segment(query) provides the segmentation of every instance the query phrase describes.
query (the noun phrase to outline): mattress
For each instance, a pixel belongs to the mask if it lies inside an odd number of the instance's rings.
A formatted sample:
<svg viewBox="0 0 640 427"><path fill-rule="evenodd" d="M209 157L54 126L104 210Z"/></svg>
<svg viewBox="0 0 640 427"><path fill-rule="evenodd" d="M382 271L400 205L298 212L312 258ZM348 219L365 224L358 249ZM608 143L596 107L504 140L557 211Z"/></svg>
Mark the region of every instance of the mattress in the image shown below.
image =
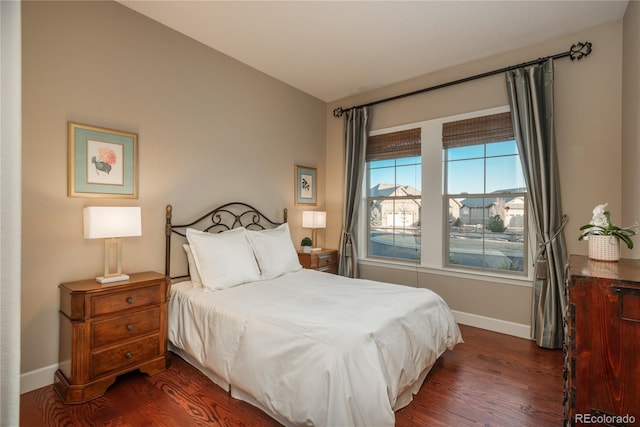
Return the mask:
<svg viewBox="0 0 640 427"><path fill-rule="evenodd" d="M284 425L345 426L394 426L394 412L409 403L439 356L462 341L459 329L446 303L431 290L350 278L304 269L272 279L253 282L219 291L210 291L187 282L173 285L169 308L169 339L171 348L232 394L260 408Z"/></svg>

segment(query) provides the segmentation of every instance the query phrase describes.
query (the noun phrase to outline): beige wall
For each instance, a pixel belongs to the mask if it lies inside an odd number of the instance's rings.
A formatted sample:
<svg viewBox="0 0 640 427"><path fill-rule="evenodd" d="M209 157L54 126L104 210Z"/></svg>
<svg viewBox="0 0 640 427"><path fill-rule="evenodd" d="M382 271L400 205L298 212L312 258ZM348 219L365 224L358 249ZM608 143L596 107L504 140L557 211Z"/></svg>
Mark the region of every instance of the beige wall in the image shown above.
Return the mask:
<svg viewBox="0 0 640 427"><path fill-rule="evenodd" d="M568 50L573 43L580 41L593 42L593 53L582 61L558 60L555 65L555 113L563 208L570 219L565 232L570 253L587 254L586 244L577 240L579 227L590 220L592 208L598 203L608 202L615 221L620 221L622 213L621 172L621 128L622 20L518 50L472 62L329 104L327 108L327 189L337 189L326 193L326 202L329 213L327 234L329 245L338 245L342 197L343 162L342 133L343 120L332 118L331 113L336 106L349 107L519 63ZM442 295L454 310L526 325L530 323L531 288L492 281L392 269L376 266L364 266L362 272L365 277L432 288ZM503 74L383 104L373 107L372 130L484 109L508 104Z"/></svg>
<svg viewBox="0 0 640 427"><path fill-rule="evenodd" d="M637 221L640 222L640 175L640 116L640 1L630 1L624 17L623 32L623 65L622 74L623 82L622 105L622 206L622 220L624 225L629 225ZM640 259L640 241L636 238L631 257Z"/></svg>
<svg viewBox="0 0 640 427"><path fill-rule="evenodd" d="M58 364L58 283L94 277L102 272L103 242L82 239L82 208L91 205L133 205L142 207L143 237L124 239L124 272L149 270L164 271L164 215L166 203L173 203L176 221L185 221L219 203L238 200L252 202L266 214L281 219L281 210L288 207L294 240L302 238L300 207L293 206L293 177L295 164L318 167L320 208L324 207L324 185L325 104L114 2L23 2L23 114L22 369L23 373ZM67 124L69 120L139 133L139 200L67 198Z"/></svg>

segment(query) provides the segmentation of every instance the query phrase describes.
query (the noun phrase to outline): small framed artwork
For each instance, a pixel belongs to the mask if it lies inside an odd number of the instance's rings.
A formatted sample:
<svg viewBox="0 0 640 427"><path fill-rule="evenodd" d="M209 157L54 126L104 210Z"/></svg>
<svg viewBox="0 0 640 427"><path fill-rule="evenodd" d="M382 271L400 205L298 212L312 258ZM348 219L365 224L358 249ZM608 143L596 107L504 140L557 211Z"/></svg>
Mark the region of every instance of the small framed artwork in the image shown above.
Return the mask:
<svg viewBox="0 0 640 427"><path fill-rule="evenodd" d="M75 197L137 198L137 146L138 138L137 134L78 123L68 122L68 197Z"/></svg>
<svg viewBox="0 0 640 427"><path fill-rule="evenodd" d="M294 201L295 205L303 205L316 206L317 204L316 192L317 182L317 169L309 167L296 165L295 168L295 194Z"/></svg>

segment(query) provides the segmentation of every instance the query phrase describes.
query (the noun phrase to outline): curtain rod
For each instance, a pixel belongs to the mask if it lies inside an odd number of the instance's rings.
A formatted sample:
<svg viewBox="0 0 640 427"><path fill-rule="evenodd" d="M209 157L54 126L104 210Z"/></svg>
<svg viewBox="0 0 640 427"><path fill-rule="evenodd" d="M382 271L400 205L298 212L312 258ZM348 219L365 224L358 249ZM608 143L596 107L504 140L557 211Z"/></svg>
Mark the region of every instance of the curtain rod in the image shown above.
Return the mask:
<svg viewBox="0 0 640 427"><path fill-rule="evenodd" d="M387 102L447 87L490 76L513 70L519 68L537 64L544 62L549 59L556 59L568 57L572 60L579 60L589 55L592 50L592 43L588 42L579 42L572 45L569 51L541 58L516 65L506 67L445 83L414 91L375 101L369 103L351 107L346 109L339 107L333 110L334 117L338 118L342 116L344 112L356 108L368 107Z"/></svg>

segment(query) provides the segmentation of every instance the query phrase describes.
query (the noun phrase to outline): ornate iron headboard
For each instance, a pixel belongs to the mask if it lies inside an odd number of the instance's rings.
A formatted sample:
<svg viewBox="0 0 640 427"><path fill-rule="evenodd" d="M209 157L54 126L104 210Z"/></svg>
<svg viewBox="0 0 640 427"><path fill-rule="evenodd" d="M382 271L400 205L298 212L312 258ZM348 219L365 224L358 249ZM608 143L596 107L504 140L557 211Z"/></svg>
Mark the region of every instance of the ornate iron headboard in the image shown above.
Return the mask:
<svg viewBox="0 0 640 427"><path fill-rule="evenodd" d="M189 274L172 277L170 272L171 260L171 238L173 233L186 238L186 228L195 228L199 230L213 233L227 231L236 228L243 227L252 230L260 230L277 227L277 226L287 222L287 218L288 212L286 208L283 211L283 222L277 222L270 219L254 207L241 202L231 202L218 207L212 210L193 221L187 224L176 225L172 224L172 205L167 205L166 210L166 225L165 229L166 241L165 264L165 275L171 279L183 279L189 277Z"/></svg>

